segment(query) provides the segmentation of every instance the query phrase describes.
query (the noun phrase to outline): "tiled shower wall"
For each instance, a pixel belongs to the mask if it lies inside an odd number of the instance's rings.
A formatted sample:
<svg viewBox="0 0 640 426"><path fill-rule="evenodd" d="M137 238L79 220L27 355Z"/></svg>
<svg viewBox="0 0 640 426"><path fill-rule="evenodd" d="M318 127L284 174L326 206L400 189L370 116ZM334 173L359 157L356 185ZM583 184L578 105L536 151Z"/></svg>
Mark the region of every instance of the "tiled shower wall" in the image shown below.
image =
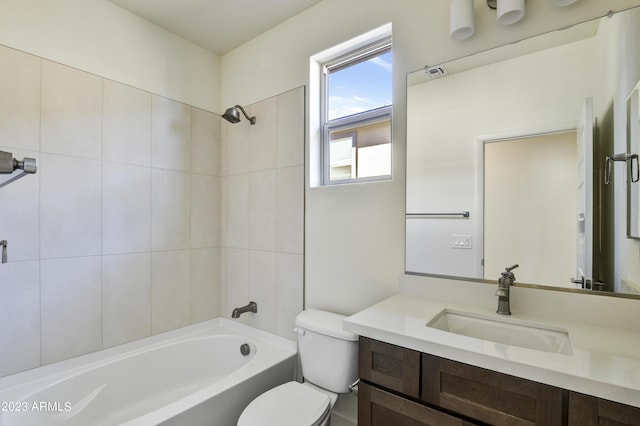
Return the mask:
<svg viewBox="0 0 640 426"><path fill-rule="evenodd" d="M295 317L303 308L304 221L304 86L293 90L248 106L247 111L250 116L256 116L256 125L251 125L243 118L240 123L232 125L224 122L222 129L222 225L222 253L223 275L222 297L223 315L229 315L234 307L246 305L250 300L258 304L258 314L245 314L240 320L258 328L294 339L292 331Z"/></svg>
<svg viewBox="0 0 640 426"><path fill-rule="evenodd" d="M0 376L61 360L219 316L221 312L221 119L216 115L181 103L5 47L0 47L0 149L12 152L16 158L36 157L39 171L0 189L0 240L8 240L8 263L0 265Z"/></svg>

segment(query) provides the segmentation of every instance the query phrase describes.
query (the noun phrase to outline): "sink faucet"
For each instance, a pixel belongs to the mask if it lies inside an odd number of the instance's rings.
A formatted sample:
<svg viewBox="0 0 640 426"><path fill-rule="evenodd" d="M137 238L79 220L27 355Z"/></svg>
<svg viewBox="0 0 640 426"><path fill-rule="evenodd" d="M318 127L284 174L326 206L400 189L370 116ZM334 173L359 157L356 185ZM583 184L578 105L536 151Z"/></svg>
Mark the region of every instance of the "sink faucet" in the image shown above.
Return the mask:
<svg viewBox="0 0 640 426"><path fill-rule="evenodd" d="M510 306L510 287L512 283L516 280L514 275L511 271L519 266L518 264L513 265L513 266L506 268L505 272L501 272L501 277L498 281L498 289L495 294L499 297L498 304L498 308L496 312L503 315L511 315Z"/></svg>
<svg viewBox="0 0 640 426"><path fill-rule="evenodd" d="M239 318L243 313L250 312L257 313L257 305L255 302L251 301L248 305L242 307L238 307L234 308L231 317L234 318Z"/></svg>

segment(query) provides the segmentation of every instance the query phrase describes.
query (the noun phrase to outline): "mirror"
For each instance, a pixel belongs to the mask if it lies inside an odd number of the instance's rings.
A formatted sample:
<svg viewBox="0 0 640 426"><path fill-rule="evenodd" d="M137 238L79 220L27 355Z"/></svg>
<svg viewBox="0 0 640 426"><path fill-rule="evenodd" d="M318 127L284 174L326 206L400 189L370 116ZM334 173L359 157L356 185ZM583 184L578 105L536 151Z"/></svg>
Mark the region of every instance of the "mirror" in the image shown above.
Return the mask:
<svg viewBox="0 0 640 426"><path fill-rule="evenodd" d="M495 282L505 267L518 263L517 282L570 290L579 289L623 292L620 274L615 271L613 219L615 209L625 208L626 200L614 198L613 190L603 185L604 156L614 154L614 104L620 72L637 76L635 59L626 61L616 45L618 40L640 24L640 14L636 8L414 72L407 77L407 137L406 272ZM640 42L634 39L636 50Z"/></svg>

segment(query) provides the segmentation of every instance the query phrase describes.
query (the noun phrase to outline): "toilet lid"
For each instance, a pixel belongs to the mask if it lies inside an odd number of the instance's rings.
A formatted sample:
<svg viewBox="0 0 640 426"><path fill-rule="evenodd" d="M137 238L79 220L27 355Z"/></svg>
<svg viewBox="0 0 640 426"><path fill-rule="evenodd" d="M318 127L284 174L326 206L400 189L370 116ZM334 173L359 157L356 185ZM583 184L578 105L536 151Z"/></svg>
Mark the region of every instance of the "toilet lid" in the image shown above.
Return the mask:
<svg viewBox="0 0 640 426"><path fill-rule="evenodd" d="M257 397L243 411L238 421L238 426L272 425L285 426L312 426L317 424L327 413L330 409L330 400L329 396L318 391L293 381L274 388Z"/></svg>

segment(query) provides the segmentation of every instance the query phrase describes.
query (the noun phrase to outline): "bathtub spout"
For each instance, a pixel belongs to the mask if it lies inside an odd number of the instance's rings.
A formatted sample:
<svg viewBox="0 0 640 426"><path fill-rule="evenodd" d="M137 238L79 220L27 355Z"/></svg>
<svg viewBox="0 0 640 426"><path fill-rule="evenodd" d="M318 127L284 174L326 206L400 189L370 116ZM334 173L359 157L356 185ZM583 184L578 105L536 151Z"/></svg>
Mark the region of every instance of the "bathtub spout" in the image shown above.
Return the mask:
<svg viewBox="0 0 640 426"><path fill-rule="evenodd" d="M250 312L257 313L257 305L255 302L251 301L248 305L241 307L234 308L231 317L234 318L239 318L243 313Z"/></svg>

